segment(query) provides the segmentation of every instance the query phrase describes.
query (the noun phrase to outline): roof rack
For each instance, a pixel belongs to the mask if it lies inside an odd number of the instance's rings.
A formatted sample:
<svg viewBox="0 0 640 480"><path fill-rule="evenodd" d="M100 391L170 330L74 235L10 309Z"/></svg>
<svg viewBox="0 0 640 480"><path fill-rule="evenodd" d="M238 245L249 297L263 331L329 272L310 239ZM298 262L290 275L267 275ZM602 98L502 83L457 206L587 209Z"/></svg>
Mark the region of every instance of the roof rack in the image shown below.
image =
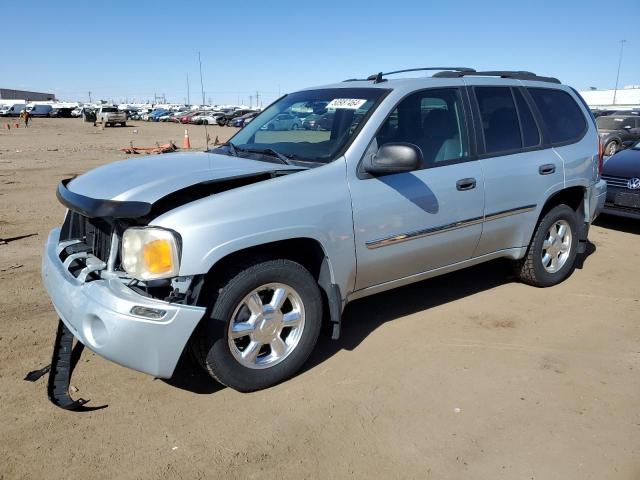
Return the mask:
<svg viewBox="0 0 640 480"><path fill-rule="evenodd" d="M355 78L346 80L343 82L360 81L367 80L376 83L380 83L387 80L382 78L385 76L401 73L420 71L451 71L451 73L457 73L455 72L466 73L472 74L475 70L471 68L463 67L419 67L421 68L416 68L399 70L385 73L381 72L371 75L365 79L359 79Z"/></svg>
<svg viewBox="0 0 640 480"><path fill-rule="evenodd" d="M433 77L442 78L456 78L466 76L494 76L504 78L523 80L529 80L553 83L560 84L561 82L557 78L549 77L539 76L532 72L524 71L465 71L450 69L449 70L441 71L433 75Z"/></svg>

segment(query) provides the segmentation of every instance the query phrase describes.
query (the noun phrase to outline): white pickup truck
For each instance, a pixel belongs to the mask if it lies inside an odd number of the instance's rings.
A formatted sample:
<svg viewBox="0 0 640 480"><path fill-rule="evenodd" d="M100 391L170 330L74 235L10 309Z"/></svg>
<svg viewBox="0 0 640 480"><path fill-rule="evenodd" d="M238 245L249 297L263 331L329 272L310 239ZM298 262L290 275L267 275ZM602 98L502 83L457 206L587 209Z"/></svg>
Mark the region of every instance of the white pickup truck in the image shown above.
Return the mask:
<svg viewBox="0 0 640 480"><path fill-rule="evenodd" d="M106 127L111 126L115 126L115 124L119 124L126 127L126 122L127 118L126 113L118 110L116 106L100 106L96 112L96 118L95 123L102 123Z"/></svg>

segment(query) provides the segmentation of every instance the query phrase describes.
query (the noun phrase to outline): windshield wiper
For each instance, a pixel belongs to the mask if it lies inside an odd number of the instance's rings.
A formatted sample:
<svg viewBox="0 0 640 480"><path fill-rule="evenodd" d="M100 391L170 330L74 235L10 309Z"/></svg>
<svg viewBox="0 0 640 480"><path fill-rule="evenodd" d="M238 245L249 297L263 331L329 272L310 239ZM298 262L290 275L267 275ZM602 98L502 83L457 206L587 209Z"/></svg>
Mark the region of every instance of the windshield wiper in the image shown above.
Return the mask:
<svg viewBox="0 0 640 480"><path fill-rule="evenodd" d="M266 154L277 158L284 164L288 165L292 165L292 163L288 157L281 153L271 148L266 148L264 149L241 149L244 151L251 153Z"/></svg>
<svg viewBox="0 0 640 480"><path fill-rule="evenodd" d="M222 146L227 146L232 155L237 157L238 155L236 146L231 142L227 142Z"/></svg>

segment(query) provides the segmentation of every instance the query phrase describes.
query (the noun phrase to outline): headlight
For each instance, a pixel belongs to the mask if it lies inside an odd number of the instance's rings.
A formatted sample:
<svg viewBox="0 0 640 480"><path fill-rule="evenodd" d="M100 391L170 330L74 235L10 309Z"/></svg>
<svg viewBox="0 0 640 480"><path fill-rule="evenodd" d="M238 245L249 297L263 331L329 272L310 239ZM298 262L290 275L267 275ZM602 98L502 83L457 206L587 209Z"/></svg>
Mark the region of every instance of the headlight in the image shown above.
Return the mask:
<svg viewBox="0 0 640 480"><path fill-rule="evenodd" d="M140 280L148 280L175 277L179 271L179 262L178 243L175 234L171 231L153 227L143 228L134 227L126 230L123 235L122 244L122 265L125 271L133 277Z"/></svg>

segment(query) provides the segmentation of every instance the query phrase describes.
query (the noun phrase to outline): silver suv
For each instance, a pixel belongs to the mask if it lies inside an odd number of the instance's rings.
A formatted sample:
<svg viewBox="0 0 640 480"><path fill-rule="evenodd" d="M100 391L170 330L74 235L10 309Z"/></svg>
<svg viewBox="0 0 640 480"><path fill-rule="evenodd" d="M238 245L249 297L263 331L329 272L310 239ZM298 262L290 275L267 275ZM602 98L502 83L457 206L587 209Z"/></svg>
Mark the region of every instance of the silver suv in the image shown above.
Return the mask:
<svg viewBox="0 0 640 480"><path fill-rule="evenodd" d="M97 353L117 363L159 377L170 378L186 346L213 378L241 392L262 389L292 376L305 362L316 344L323 321L337 339L344 305L353 300L500 257L510 258L521 281L539 287L553 286L571 274L577 254L584 252L589 226L604 204L606 185L599 175L602 159L595 122L577 92L555 79L524 72L480 72L465 68L446 68L429 77L392 79L392 72L287 94L275 102L225 144L207 152L144 157L109 164L58 185L58 198L68 209L64 224L49 234L43 261L43 280L60 318L59 337L78 340ZM318 129L275 130L267 127L280 114L317 118Z"/></svg>

